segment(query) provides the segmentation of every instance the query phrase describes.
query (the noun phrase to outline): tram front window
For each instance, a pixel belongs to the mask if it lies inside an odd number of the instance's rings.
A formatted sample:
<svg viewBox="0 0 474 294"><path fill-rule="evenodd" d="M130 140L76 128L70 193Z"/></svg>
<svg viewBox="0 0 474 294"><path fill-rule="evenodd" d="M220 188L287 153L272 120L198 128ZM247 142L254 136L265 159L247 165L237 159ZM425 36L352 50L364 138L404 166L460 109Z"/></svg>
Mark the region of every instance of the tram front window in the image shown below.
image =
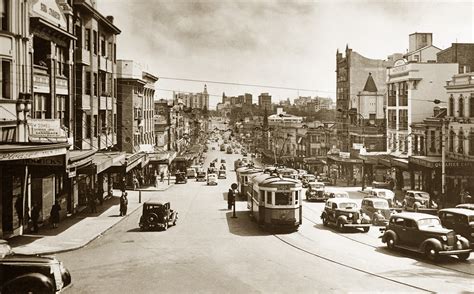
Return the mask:
<svg viewBox="0 0 474 294"><path fill-rule="evenodd" d="M275 192L275 205L291 205L292 199L292 193L288 191L289 192Z"/></svg>

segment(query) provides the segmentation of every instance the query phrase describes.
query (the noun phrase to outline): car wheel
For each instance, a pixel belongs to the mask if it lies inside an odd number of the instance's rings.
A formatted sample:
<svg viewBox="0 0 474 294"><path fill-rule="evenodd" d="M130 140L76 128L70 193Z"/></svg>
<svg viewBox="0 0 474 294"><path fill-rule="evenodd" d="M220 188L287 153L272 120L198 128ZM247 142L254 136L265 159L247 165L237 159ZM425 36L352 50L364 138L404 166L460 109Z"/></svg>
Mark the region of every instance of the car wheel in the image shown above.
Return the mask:
<svg viewBox="0 0 474 294"><path fill-rule="evenodd" d="M322 218L322 221L324 226L328 226L328 224L329 224L327 219L324 215Z"/></svg>
<svg viewBox="0 0 474 294"><path fill-rule="evenodd" d="M459 254L457 256L459 259L464 261L468 259L470 255L470 252L465 253Z"/></svg>
<svg viewBox="0 0 474 294"><path fill-rule="evenodd" d="M369 232L370 228L371 227L364 227L363 230L365 233Z"/></svg>
<svg viewBox="0 0 474 294"><path fill-rule="evenodd" d="M337 223L337 227L340 232L343 232L344 230L344 224L343 223L338 221Z"/></svg>
<svg viewBox="0 0 474 294"><path fill-rule="evenodd" d="M373 220L372 218L372 223L373 225L377 225L379 221L378 218L378 216L374 215Z"/></svg>
<svg viewBox="0 0 474 294"><path fill-rule="evenodd" d="M165 232L168 228L168 222L169 221L165 220L164 226L164 230Z"/></svg>
<svg viewBox="0 0 474 294"><path fill-rule="evenodd" d="M436 261L438 257L438 250L432 245L430 244L426 246L425 250L425 254L428 259L432 261Z"/></svg>
<svg viewBox="0 0 474 294"><path fill-rule="evenodd" d="M387 235L386 241L387 247L392 250L395 249L395 245L396 245L395 239L394 237L389 235L388 237Z"/></svg>

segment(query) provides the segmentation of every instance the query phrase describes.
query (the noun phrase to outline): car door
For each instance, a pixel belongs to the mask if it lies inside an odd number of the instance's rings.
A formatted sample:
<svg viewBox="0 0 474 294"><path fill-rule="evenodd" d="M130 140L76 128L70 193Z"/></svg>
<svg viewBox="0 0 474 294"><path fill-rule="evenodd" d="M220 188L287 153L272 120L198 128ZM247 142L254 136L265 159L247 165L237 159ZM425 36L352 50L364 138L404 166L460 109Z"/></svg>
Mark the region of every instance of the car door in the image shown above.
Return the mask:
<svg viewBox="0 0 474 294"><path fill-rule="evenodd" d="M413 246L417 244L421 244L422 240L418 240L423 237L423 235L419 234L418 229L417 222L411 219L405 219L404 223L403 236L403 240L405 244Z"/></svg>
<svg viewBox="0 0 474 294"><path fill-rule="evenodd" d="M391 219L390 227L396 234L397 235L399 244L405 244L407 238L406 233L405 223L405 219L401 217L393 217L395 218Z"/></svg>

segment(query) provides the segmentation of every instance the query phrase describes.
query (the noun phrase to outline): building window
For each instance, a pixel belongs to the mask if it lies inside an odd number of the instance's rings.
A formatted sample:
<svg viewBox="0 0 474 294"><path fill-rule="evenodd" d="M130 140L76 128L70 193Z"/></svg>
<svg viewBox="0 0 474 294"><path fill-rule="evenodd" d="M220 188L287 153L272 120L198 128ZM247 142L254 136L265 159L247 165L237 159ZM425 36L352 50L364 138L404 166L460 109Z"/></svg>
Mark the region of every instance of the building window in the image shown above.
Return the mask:
<svg viewBox="0 0 474 294"><path fill-rule="evenodd" d="M91 127L92 129L91 115L86 115L85 136L87 138L91 138Z"/></svg>
<svg viewBox="0 0 474 294"><path fill-rule="evenodd" d="M464 100L462 94L459 99L458 106L459 117L464 117Z"/></svg>
<svg viewBox="0 0 474 294"><path fill-rule="evenodd" d="M94 30L93 33L93 53L96 54L97 54L98 46L97 47L98 43L97 45L98 40L98 36L97 31Z"/></svg>
<svg viewBox="0 0 474 294"><path fill-rule="evenodd" d="M9 7L9 0L0 0L0 31L8 31L9 27L8 29L9 17L8 19L9 13L8 15Z"/></svg>
<svg viewBox="0 0 474 294"><path fill-rule="evenodd" d="M87 28L86 27L85 34L85 40L84 44L85 46L85 50L86 50L90 51L91 45L90 46L91 38L91 30Z"/></svg>
<svg viewBox="0 0 474 294"><path fill-rule="evenodd" d="M104 72L100 72L99 74L100 78L101 96L107 96L107 88L106 73Z"/></svg>
<svg viewBox="0 0 474 294"><path fill-rule="evenodd" d="M107 133L106 116L106 110L101 110L99 111L100 119L100 127L102 135Z"/></svg>
<svg viewBox="0 0 474 294"><path fill-rule="evenodd" d="M93 81L93 93L96 97L97 96L98 88L98 77L97 73L94 73L93 76L94 76Z"/></svg>
<svg viewBox="0 0 474 294"><path fill-rule="evenodd" d="M388 127L391 129L396 129L396 110L390 109L388 111Z"/></svg>
<svg viewBox="0 0 474 294"><path fill-rule="evenodd" d="M399 106L407 106L408 104L408 86L407 82L403 82L399 84Z"/></svg>
<svg viewBox="0 0 474 294"><path fill-rule="evenodd" d="M2 60L1 63L1 74L0 79L1 95L2 95L0 98L9 99L11 98L11 62L7 60Z"/></svg>
<svg viewBox="0 0 474 294"><path fill-rule="evenodd" d="M98 135L98 117L99 116L95 115L93 117L93 125L94 137L97 137Z"/></svg>
<svg viewBox="0 0 474 294"><path fill-rule="evenodd" d="M57 96L57 118L60 119L61 126L65 126L67 121L66 120L66 96Z"/></svg>
<svg viewBox="0 0 474 294"><path fill-rule="evenodd" d="M6 142L15 142L15 135L16 127L2 127L4 128L0 128L1 140L1 142L5 143Z"/></svg>
<svg viewBox="0 0 474 294"><path fill-rule="evenodd" d="M454 152L454 139L455 135L454 131L450 131L449 138L449 152Z"/></svg>
<svg viewBox="0 0 474 294"><path fill-rule="evenodd" d="M474 117L474 93L472 93L469 99L469 115L470 117Z"/></svg>
<svg viewBox="0 0 474 294"><path fill-rule="evenodd" d="M432 152L436 152L436 146L435 148L436 140L436 134L434 130L430 131L430 151Z"/></svg>
<svg viewBox="0 0 474 294"><path fill-rule="evenodd" d="M425 155L425 152L424 147L425 149L424 142L425 138L424 136L420 136L419 139L419 149L420 155Z"/></svg>
<svg viewBox="0 0 474 294"><path fill-rule="evenodd" d="M454 98L452 94L449 99L448 110L449 108L449 116L454 116Z"/></svg>
<svg viewBox="0 0 474 294"><path fill-rule="evenodd" d="M474 155L474 131L471 131L469 135L469 155Z"/></svg>
<svg viewBox="0 0 474 294"><path fill-rule="evenodd" d="M45 119L47 118L48 100L46 96L37 94L34 97L34 118L39 119Z"/></svg>
<svg viewBox="0 0 474 294"><path fill-rule="evenodd" d="M113 59L115 64L116 62L116 58L117 54L116 56L117 52L116 49L116 45L114 42L113 48L114 46Z"/></svg>
<svg viewBox="0 0 474 294"><path fill-rule="evenodd" d="M463 154L464 152L463 148L464 142L464 133L462 129L459 131L458 138L458 153Z"/></svg>
<svg viewBox="0 0 474 294"><path fill-rule="evenodd" d="M415 135L413 140L412 147L412 151L414 154L418 154L419 150L418 149L418 141L419 137L416 135Z"/></svg>
<svg viewBox="0 0 474 294"><path fill-rule="evenodd" d="M408 111L405 109L401 109L403 110L399 110L399 130L407 130L408 128Z"/></svg>
<svg viewBox="0 0 474 294"><path fill-rule="evenodd" d="M106 46L105 35L101 35L101 54L104 58L106 55Z"/></svg>

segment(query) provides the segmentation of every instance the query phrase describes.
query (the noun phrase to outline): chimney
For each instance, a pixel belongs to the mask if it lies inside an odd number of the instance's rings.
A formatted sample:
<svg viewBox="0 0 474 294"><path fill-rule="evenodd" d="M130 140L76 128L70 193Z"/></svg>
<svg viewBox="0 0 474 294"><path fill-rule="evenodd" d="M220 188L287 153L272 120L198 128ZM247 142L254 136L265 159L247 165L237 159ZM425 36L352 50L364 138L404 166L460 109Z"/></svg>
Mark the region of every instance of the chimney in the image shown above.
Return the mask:
<svg viewBox="0 0 474 294"><path fill-rule="evenodd" d="M106 18L109 22L113 24L114 20L114 17L110 15L106 16Z"/></svg>

